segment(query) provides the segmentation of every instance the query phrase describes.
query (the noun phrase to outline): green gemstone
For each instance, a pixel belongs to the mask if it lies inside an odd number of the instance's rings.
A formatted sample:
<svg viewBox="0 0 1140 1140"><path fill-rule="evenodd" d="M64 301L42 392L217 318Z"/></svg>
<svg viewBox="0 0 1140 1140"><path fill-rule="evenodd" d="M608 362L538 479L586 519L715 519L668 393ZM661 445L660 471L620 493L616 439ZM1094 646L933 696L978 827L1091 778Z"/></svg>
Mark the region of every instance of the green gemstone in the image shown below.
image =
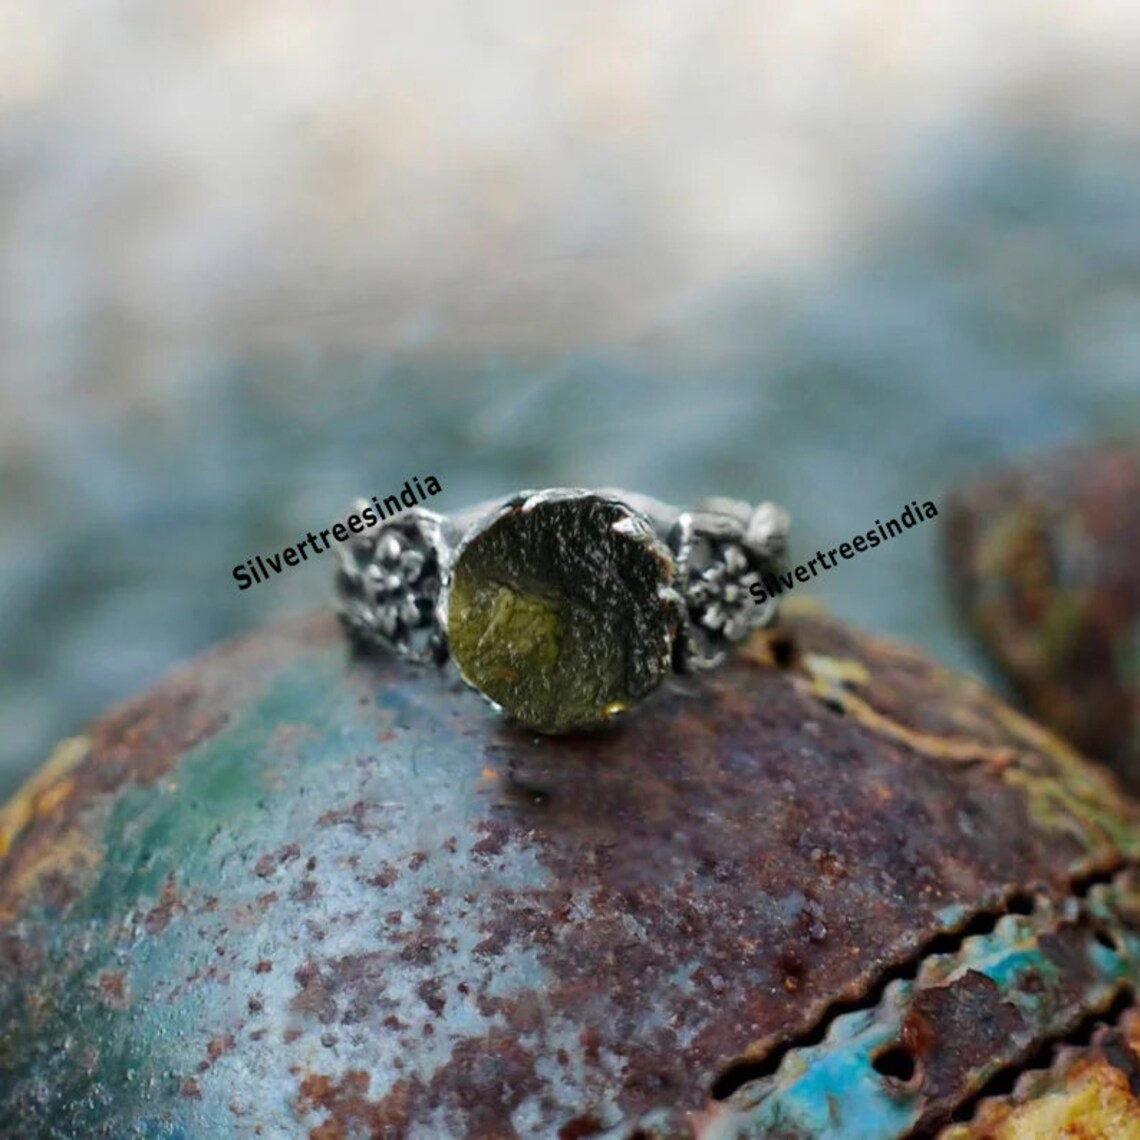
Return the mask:
<svg viewBox="0 0 1140 1140"><path fill-rule="evenodd" d="M507 505L462 544L453 566L447 606L447 632L452 656L465 680L488 696L519 722L538 731L553 733L601 725L642 698L667 674L679 616L678 598L671 587L675 567L668 551L627 505L596 496L572 492Z"/></svg>

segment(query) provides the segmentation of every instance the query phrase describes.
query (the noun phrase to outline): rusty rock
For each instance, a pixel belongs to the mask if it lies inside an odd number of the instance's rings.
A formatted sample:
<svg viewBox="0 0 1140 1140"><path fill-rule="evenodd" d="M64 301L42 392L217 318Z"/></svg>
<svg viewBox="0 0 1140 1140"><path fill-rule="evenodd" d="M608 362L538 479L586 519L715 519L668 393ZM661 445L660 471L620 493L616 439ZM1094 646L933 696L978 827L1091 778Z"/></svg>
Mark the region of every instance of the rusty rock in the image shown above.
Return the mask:
<svg viewBox="0 0 1140 1140"><path fill-rule="evenodd" d="M1078 1140L1140 1140L1140 1015L1130 1010L1119 1025L1097 1029L1087 1047L1061 1049L1051 1065L1025 1073L1009 1096L984 1100L970 1122L948 1127L939 1133L939 1140L1039 1140L1070 1136Z"/></svg>
<svg viewBox="0 0 1140 1140"><path fill-rule="evenodd" d="M1140 509L1140 448L1117 445L1066 450L993 476L953 496L944 513L947 554L956 598L989 652L1012 681L1031 712L1090 755L1110 763L1134 790L1140 787Z"/></svg>
<svg viewBox="0 0 1140 1140"><path fill-rule="evenodd" d="M331 618L308 619L227 647L183 671L65 748L0 814L0 1134L102 1137L131 1135L445 1138L845 1136L842 1106L878 1097L877 1138L930 1128L986 1090L986 1082L1111 1003L1137 981L1137 808L1072 750L965 678L823 616L801 612L754 638L734 662L709 677L670 680L616 733L540 739L507 727L450 672L350 657ZM886 1063L897 1048L909 1050L910 1074Z"/></svg>

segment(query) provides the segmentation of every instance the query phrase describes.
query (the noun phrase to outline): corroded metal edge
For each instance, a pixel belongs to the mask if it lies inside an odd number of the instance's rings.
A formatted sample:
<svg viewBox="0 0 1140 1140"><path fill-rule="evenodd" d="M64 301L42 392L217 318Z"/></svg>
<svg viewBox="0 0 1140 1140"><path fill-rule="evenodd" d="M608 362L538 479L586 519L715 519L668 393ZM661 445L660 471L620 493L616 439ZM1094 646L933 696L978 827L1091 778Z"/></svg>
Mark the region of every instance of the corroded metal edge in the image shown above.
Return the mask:
<svg viewBox="0 0 1140 1140"><path fill-rule="evenodd" d="M877 1006L836 1017L820 1045L789 1051L773 1077L747 1085L693 1132L701 1140L755 1140L775 1136L809 1136L816 1140L889 1140L935 1126L998 1071L1022 1061L1045 1039L1061 1037L1091 1012L1105 1011L1119 994L1140 983L1140 934L1121 919L1140 903L1140 882L1131 870L1107 885L1096 885L1085 900L1069 898L1056 905L1042 899L1032 915L1009 914L998 921L992 933L966 938L957 953L924 958L916 979L892 981ZM898 1053L902 1073L876 1071L884 1055ZM648 1137L657 1136L651 1119L639 1126Z"/></svg>
<svg viewBox="0 0 1140 1140"><path fill-rule="evenodd" d="M1058 1137L1078 1137L1084 1140L1140 1140L1140 1009L1127 1009L1117 1024L1101 1024L1086 1047L1058 1047L1051 1065L1023 1073L1009 1095L984 1099L970 1120L953 1124L938 1132L938 1140L1053 1140Z"/></svg>

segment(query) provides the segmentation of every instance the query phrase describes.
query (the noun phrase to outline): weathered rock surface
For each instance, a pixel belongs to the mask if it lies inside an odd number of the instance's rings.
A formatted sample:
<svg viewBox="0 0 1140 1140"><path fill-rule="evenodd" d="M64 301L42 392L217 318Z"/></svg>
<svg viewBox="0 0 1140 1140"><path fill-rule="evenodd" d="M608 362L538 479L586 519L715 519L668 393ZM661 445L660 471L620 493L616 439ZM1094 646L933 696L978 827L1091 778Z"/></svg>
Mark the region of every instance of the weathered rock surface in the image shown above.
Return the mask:
<svg viewBox="0 0 1140 1140"><path fill-rule="evenodd" d="M1117 444L1066 450L994 475L954 496L946 505L946 538L953 585L960 605L989 652L1011 678L1032 714L1091 756L1108 762L1133 789L1140 789L1140 446Z"/></svg>
<svg viewBox="0 0 1140 1140"><path fill-rule="evenodd" d="M1006 1073L1125 1000L1140 971L1137 809L1104 774L971 681L941 670L919 655L802 610L754 638L732 664L697 681L668 681L613 734L543 739L508 728L449 672L350 657L331 616L321 615L224 647L68 742L0 815L0 1135L22 1137L521 1137L852 1136L929 1135Z"/></svg>

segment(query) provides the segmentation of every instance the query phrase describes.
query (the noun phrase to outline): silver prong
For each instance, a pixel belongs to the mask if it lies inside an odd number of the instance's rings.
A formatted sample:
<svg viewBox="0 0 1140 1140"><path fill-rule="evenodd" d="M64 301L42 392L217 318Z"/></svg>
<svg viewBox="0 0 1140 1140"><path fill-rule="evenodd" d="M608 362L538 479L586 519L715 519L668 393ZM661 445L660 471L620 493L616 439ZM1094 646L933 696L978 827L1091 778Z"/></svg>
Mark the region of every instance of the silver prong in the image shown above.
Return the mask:
<svg viewBox="0 0 1140 1140"><path fill-rule="evenodd" d="M407 594L402 603L400 609L400 617L404 624L410 627L416 626L420 621L420 612L417 606L414 598L411 594Z"/></svg>
<svg viewBox="0 0 1140 1140"><path fill-rule="evenodd" d="M376 551L376 555L382 562L389 563L397 562L403 549L398 539L393 533L388 533L379 541Z"/></svg>
<svg viewBox="0 0 1140 1140"><path fill-rule="evenodd" d="M724 626L726 621L726 615L723 609L719 605L715 604L705 611L701 618L701 624L710 629L717 630Z"/></svg>
<svg viewBox="0 0 1140 1140"><path fill-rule="evenodd" d="M406 581L414 584L420 576L425 560L423 555L415 550L406 550L400 558L400 566Z"/></svg>

